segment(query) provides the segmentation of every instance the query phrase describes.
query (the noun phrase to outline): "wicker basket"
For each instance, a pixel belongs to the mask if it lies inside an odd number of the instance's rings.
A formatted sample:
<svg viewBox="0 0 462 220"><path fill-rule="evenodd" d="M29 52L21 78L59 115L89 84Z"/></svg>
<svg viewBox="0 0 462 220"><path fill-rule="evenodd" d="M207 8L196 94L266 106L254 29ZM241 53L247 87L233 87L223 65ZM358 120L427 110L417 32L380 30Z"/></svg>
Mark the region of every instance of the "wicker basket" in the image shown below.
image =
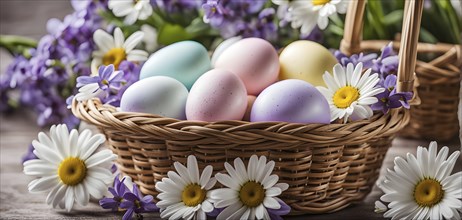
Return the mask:
<svg viewBox="0 0 462 220"><path fill-rule="evenodd" d="M459 133L458 112L460 84L462 76L462 46L458 44L454 45L441 43L436 44L420 43L416 46L418 55L431 55L435 57L434 59L426 62L422 61L417 61L415 71L419 82L416 91L419 95L420 99L420 104L415 106L410 110L411 118L409 123L403 131L399 134L400 136L431 140L446 141L456 137ZM376 51L382 47L389 43L389 41L381 41L375 40L361 41L361 30L357 29L352 39L342 41L341 48L343 53L352 54L364 51ZM393 44L394 49L398 50L401 45L399 41L395 41ZM358 18L364 13L364 8L357 8ZM353 30L352 29L346 26L345 30Z"/></svg>
<svg viewBox="0 0 462 220"><path fill-rule="evenodd" d="M291 214L322 213L337 211L365 197L370 191L379 174L382 162L395 134L405 126L409 120L409 112L404 109L395 109L386 115L378 114L369 119L343 124L300 124L280 122L262 122L254 123L242 121L222 121L213 123L192 121L184 121L141 113L117 112L115 107L101 104L99 100L94 99L84 102L73 102L72 112L81 119L95 125L106 135L110 148L119 156L117 160L120 170L133 178L144 194L157 195L155 183L165 177L167 172L174 169L173 164L175 160L185 163L188 155L196 155L200 169L210 164L214 166L214 173L225 172L224 162L229 162L240 156L246 162L252 154L263 155L276 162L275 171L281 182L289 183L289 189L280 196L293 209ZM422 1L406 1L413 7L407 7L411 14L405 21L404 29L408 30L403 37L404 49L400 54L399 88L406 90L412 89L412 76L416 55L415 50L422 8ZM352 1L349 8L349 15L364 5L364 1ZM362 15L359 21L350 15L347 22L357 27L361 25Z"/></svg>

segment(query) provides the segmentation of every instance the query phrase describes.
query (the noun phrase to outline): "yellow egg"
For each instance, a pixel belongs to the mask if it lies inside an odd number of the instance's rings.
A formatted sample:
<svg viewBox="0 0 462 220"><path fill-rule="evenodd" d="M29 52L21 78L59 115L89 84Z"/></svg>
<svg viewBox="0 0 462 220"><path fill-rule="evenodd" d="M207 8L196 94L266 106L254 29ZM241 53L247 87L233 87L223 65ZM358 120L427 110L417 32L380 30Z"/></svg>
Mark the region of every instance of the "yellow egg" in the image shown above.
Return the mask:
<svg viewBox="0 0 462 220"><path fill-rule="evenodd" d="M300 40L292 43L285 47L281 53L279 58L280 66L280 72L279 76L280 80L289 79L300 79L308 82L314 86L326 86L323 80L322 75L327 71L331 73L334 65L338 63L338 62L331 52L321 45L315 42L304 40Z"/></svg>

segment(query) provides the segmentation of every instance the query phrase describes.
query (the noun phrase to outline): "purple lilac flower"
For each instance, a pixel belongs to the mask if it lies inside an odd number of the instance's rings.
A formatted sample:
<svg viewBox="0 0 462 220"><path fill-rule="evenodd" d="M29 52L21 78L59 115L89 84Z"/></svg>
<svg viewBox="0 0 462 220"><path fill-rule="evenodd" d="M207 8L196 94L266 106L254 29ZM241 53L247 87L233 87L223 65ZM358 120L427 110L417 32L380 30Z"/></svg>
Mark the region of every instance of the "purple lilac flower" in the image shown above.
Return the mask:
<svg viewBox="0 0 462 220"><path fill-rule="evenodd" d="M119 90L117 95L119 100L120 100L122 96L126 89L134 83L139 80L139 76L141 69L141 65L128 61L122 61L119 66L119 70L123 72L124 73L123 78L125 80L125 84L123 84L122 88Z"/></svg>
<svg viewBox="0 0 462 220"><path fill-rule="evenodd" d="M98 83L99 86L101 90L106 91L112 90L116 90L120 89L121 84L126 82L123 79L123 75L124 75L122 71L115 71L114 65L112 64L111 64L107 66L101 65L98 70L99 75L97 76L81 76L77 78L77 87L81 87L84 85L94 83Z"/></svg>
<svg viewBox="0 0 462 220"><path fill-rule="evenodd" d="M391 74L396 73L397 68L398 64L398 57L394 51L393 52L393 48L392 43L389 43L388 45L383 48L381 54L378 58L373 61L372 71L380 74L380 78L385 79L388 74Z"/></svg>
<svg viewBox="0 0 462 220"><path fill-rule="evenodd" d="M200 7L202 1L192 0L154 0L152 4L154 6L159 8L168 13L179 13L192 10L197 8Z"/></svg>
<svg viewBox="0 0 462 220"><path fill-rule="evenodd" d="M268 213L270 217L270 219L275 220L282 220L284 219L280 216L286 215L290 212L291 208L284 202L280 199L279 198L275 198L281 206L281 208L276 210L277 209L272 209L268 208Z"/></svg>
<svg viewBox="0 0 462 220"><path fill-rule="evenodd" d="M256 29L257 33L255 34L254 35L264 39L266 39L270 41L275 41L277 38L277 27L274 21L275 14L276 12L274 8L266 8L259 13L258 17L258 21L256 25Z"/></svg>
<svg viewBox="0 0 462 220"><path fill-rule="evenodd" d="M381 78L384 78L390 74L396 74L397 72L398 67L399 63L399 59L397 55L393 55L382 59L380 65L379 73L381 74Z"/></svg>
<svg viewBox="0 0 462 220"><path fill-rule="evenodd" d="M117 172L118 169L116 164L114 164L116 163L112 164L111 169L111 173L113 173L113 174Z"/></svg>
<svg viewBox="0 0 462 220"><path fill-rule="evenodd" d="M126 212L123 217L123 220L128 220L132 218L133 214L137 214L149 212L155 212L159 210L159 208L154 204L153 200L153 196L149 195L143 196L142 198L140 193L136 184L134 184L133 187L133 192L125 192L123 196L124 201L121 202L120 207L120 208L125 209L126 209Z"/></svg>
<svg viewBox="0 0 462 220"><path fill-rule="evenodd" d="M274 19L276 13L274 8L263 8L265 1L243 0L239 1L223 0L208 0L201 5L204 10L204 21L220 31L221 36L226 39L234 36L253 37L263 38L270 41L277 42L278 33L277 35L278 28Z"/></svg>
<svg viewBox="0 0 462 220"><path fill-rule="evenodd" d="M334 52L334 55L342 66L346 67L348 63L351 63L355 65L355 66L360 62L364 63L363 64L363 68L367 69L372 67L373 65L373 60L377 58L377 54L372 53L367 55L365 55L362 53L358 54L354 54L349 57L338 50Z"/></svg>
<svg viewBox="0 0 462 220"><path fill-rule="evenodd" d="M109 192L113 195L113 198L104 198L99 201L100 206L104 209L110 209L115 212L116 211L118 211L119 207L122 202L124 198L124 194L129 191L128 187L126 186L124 182L126 180L126 176L121 180L119 179L119 175L117 175L114 179L114 186L108 188Z"/></svg>
<svg viewBox="0 0 462 220"><path fill-rule="evenodd" d="M72 127L78 123L77 119L66 108L65 98L72 94L74 89L74 83L76 76L90 75L90 70L89 66L84 64L89 62L94 45L92 38L93 32L101 26L102 19L95 12L99 9L95 6L98 1L93 1L84 7L80 7L73 13L67 16L63 22L55 19L50 20L48 26L49 34L44 36L39 42L37 48L30 51L30 58L18 56L10 66L6 73L9 88L5 88L5 83L2 83L2 90L15 89L20 90L20 103L24 106L30 107L38 114L37 123L41 126L51 124L64 122Z"/></svg>
<svg viewBox="0 0 462 220"><path fill-rule="evenodd" d="M412 98L413 94L412 92L397 92L395 87L397 79L396 80L396 75L389 74L383 81L383 79L379 82L379 86L386 89L385 91L377 95L378 102L372 105L371 106L372 110L381 110L385 115L389 110L393 108L398 108L402 106L408 109L410 108L408 101Z"/></svg>
<svg viewBox="0 0 462 220"><path fill-rule="evenodd" d="M92 76L81 76L77 78L77 87L83 87L83 86L95 83L98 84L100 92L104 94L101 98L103 103L111 104L115 106L119 106L120 102L121 94L119 92L123 86L128 88L127 82L124 78L124 72L119 70L115 72L114 65L110 64L112 65L107 66L101 65L98 71L100 75L91 77Z"/></svg>
<svg viewBox="0 0 462 220"><path fill-rule="evenodd" d="M38 159L38 157L33 153L34 149L33 145L31 144L30 144L26 153L22 157L22 163L26 162L26 161L34 159Z"/></svg>
<svg viewBox="0 0 462 220"><path fill-rule="evenodd" d="M94 0L71 0L71 4L75 11L79 11L87 9L93 1Z"/></svg>
<svg viewBox="0 0 462 220"><path fill-rule="evenodd" d="M217 26L222 24L224 17L224 9L221 4L218 4L218 0L207 0L207 2L201 6L204 11L204 22L209 23L209 22L213 22L212 26Z"/></svg>

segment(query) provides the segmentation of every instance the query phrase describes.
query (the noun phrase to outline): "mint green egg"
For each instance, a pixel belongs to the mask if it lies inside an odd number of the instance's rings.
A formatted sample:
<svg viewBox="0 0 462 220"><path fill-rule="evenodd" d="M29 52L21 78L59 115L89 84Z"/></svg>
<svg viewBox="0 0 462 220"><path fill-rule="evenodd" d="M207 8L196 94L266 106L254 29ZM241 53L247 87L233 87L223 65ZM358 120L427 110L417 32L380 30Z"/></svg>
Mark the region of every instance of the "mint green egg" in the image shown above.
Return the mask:
<svg viewBox="0 0 462 220"><path fill-rule="evenodd" d="M165 47L152 54L142 67L140 74L140 80L146 78L154 76L166 76L174 78L184 84L188 90L189 90L197 79L204 73L211 69L211 62L206 48L199 43L192 41L181 41L183 42L178 42Z"/></svg>

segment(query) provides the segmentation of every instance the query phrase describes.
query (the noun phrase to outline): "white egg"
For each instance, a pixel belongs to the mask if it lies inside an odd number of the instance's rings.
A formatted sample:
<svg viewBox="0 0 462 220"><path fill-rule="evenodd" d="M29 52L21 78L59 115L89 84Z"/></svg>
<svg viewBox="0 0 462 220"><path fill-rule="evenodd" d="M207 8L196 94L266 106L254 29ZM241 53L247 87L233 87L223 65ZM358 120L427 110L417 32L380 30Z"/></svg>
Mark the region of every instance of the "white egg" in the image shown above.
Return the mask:
<svg viewBox="0 0 462 220"><path fill-rule="evenodd" d="M188 91L182 83L175 79L164 76L155 76L143 79L135 83L128 88L122 96L120 105L121 111L149 113L159 115L165 117L174 118L182 120L186 119L185 110L186 101L188 96Z"/></svg>

